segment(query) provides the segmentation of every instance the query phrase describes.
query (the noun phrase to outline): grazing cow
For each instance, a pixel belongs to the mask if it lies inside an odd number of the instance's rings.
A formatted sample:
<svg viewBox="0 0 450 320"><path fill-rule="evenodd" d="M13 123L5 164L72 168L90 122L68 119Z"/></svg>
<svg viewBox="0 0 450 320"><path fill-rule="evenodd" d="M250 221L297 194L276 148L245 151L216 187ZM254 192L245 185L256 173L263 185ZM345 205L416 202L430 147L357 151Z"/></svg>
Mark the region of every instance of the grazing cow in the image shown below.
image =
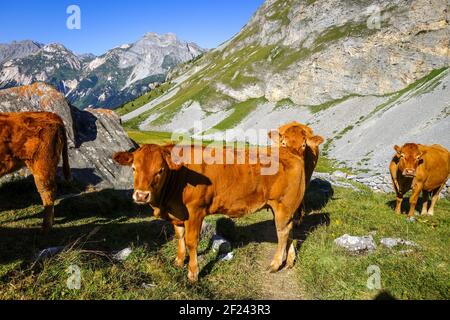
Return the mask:
<svg viewBox="0 0 450 320"><path fill-rule="evenodd" d="M412 194L410 198L410 208L408 216L410 218L414 217L415 208L420 192L423 192L423 205L421 214L434 215L434 207L450 175L450 155L447 149L439 145L434 145L428 146L419 144L409 143L401 147L397 146L394 147L396 153L391 162L389 167L393 183L397 196L395 212L401 214L401 206L404 194L412 188ZM431 205L428 210L428 198L430 194L432 198Z"/></svg>
<svg viewBox="0 0 450 320"><path fill-rule="evenodd" d="M43 228L45 232L52 228L54 217L54 201L56 190L56 173L58 164L62 153L63 165L63 172L66 179L70 179L70 169L68 159L67 140L65 127L63 121L58 115L47 112L24 112L20 113L0 113L0 177L18 170L24 167L28 167L34 177L35 183L44 205L44 215Z"/></svg>
<svg viewBox="0 0 450 320"><path fill-rule="evenodd" d="M307 141L306 149L304 152L305 176L306 188L308 187L313 173L316 167L319 157L320 152L319 147L325 140L319 136L315 136L313 131L310 127L294 121L288 124L282 126L276 131L269 132L269 137L277 144L283 147L291 148L293 152L301 152L302 142L306 135ZM299 209L300 217L295 222L296 226L300 224L304 213L304 204L303 202Z"/></svg>
<svg viewBox="0 0 450 320"><path fill-rule="evenodd" d="M133 153L123 152L114 155L113 159L121 165L134 167L134 202L141 204L150 204L161 217L173 223L178 241L178 254L175 262L177 266L183 266L187 247L189 255L188 279L193 282L197 281L199 272L197 260L197 248L202 222L206 215L223 214L235 218L266 208L271 208L274 214L278 241L278 247L270 266L270 272L277 272L286 260L287 267L292 267L295 261L295 249L292 243L292 230L294 213L303 199L305 182L303 154L294 154L286 148L271 150L270 155L278 154L278 171L272 175L262 175L262 168L266 165L259 159L252 164L216 164L210 162L203 146L187 146L188 152L204 155L199 164L181 163L173 160L174 146L144 145ZM231 153L234 160L237 154L243 150L248 159L250 149L226 149L218 148L211 152L212 157L220 150L226 155L228 163L228 157Z"/></svg>

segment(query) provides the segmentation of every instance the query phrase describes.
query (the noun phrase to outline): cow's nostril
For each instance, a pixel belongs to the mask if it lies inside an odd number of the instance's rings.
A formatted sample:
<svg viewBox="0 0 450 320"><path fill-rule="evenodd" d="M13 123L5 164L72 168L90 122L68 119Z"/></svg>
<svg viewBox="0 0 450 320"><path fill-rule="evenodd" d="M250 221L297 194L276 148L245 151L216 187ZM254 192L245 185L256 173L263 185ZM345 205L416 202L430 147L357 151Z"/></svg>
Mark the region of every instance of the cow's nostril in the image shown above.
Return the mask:
<svg viewBox="0 0 450 320"><path fill-rule="evenodd" d="M150 198L150 192L146 192L136 191L133 196L134 201L138 203L145 203L149 202Z"/></svg>

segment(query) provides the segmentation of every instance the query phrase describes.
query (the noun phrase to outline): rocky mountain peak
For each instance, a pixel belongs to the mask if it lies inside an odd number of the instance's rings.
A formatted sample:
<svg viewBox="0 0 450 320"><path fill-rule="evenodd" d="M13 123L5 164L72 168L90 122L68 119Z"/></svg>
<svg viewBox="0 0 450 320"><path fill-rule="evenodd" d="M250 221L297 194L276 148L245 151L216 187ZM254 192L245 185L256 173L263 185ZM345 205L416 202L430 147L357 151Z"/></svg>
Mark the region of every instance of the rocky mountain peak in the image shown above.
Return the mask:
<svg viewBox="0 0 450 320"><path fill-rule="evenodd" d="M5 88L22 84L30 84L35 81L42 81L52 84L65 94L71 103L81 108L90 106L113 109L141 95L150 90L152 85L165 81L167 73L178 64L189 61L204 52L199 46L178 39L176 35L171 33L162 35L154 33L148 33L134 43L122 45L112 49L98 57L91 55L76 55L61 44L55 43L44 45L14 61L10 60L0 67L0 88ZM0 47L0 56L1 58L2 47Z"/></svg>
<svg viewBox="0 0 450 320"><path fill-rule="evenodd" d="M0 44L0 65L10 60L23 58L27 56L36 52L44 46L43 44L34 41L28 40L24 40L22 41L14 41L10 43Z"/></svg>

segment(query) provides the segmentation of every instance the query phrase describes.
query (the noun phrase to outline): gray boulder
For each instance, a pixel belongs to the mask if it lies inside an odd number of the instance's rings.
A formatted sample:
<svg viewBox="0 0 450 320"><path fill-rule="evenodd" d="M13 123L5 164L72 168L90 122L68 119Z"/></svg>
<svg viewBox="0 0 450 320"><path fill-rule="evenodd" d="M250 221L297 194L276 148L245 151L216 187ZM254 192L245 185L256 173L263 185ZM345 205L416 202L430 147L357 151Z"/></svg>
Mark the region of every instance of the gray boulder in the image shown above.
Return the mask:
<svg viewBox="0 0 450 320"><path fill-rule="evenodd" d="M335 244L343 248L352 253L356 253L369 252L373 251L377 248L372 235L360 237L356 236L351 236L346 234L341 237L335 240Z"/></svg>
<svg viewBox="0 0 450 320"><path fill-rule="evenodd" d="M131 168L122 167L113 162L112 156L115 152L133 149L137 146L127 135L121 125L120 119L113 111L100 109L87 109L83 111L69 105L62 94L50 85L42 83L35 83L31 85L0 90L0 112L46 111L55 113L61 116L66 126L69 150L69 160L74 180L85 187L89 186L99 189L112 188L124 190L131 189L133 180ZM25 172L13 175L23 177L30 173Z"/></svg>

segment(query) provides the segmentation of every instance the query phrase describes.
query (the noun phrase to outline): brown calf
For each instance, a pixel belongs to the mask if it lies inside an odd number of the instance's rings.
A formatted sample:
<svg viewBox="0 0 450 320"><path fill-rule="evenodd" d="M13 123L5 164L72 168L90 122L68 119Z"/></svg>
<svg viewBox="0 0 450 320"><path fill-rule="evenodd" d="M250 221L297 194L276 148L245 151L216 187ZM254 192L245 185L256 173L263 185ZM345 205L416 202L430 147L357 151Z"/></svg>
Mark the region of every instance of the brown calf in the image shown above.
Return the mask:
<svg viewBox="0 0 450 320"><path fill-rule="evenodd" d="M395 212L401 214L401 206L404 194L412 188L412 194L410 198L410 208L408 217L413 218L419 195L423 190L423 201L422 214L434 215L434 207L444 186L450 175L450 155L447 149L439 145L428 146L419 144L409 143L401 147L397 146L394 147L396 153L391 162L389 167L393 183L397 196ZM432 198L431 205L428 210L428 198L431 193Z"/></svg>
<svg viewBox="0 0 450 320"><path fill-rule="evenodd" d="M305 176L306 188L308 187L313 173L317 165L320 153L319 147L325 140L320 136L315 136L313 131L310 127L294 121L288 124L282 126L276 131L269 132L269 137L278 145L290 148L294 153L302 152L304 138L306 137L306 148L304 152ZM295 224L299 225L304 214L304 204L303 202L299 209L300 218L296 219Z"/></svg>
<svg viewBox="0 0 450 320"><path fill-rule="evenodd" d="M303 154L293 154L286 148L279 148L279 169L274 175L262 175L261 170L264 166L258 158L257 164L207 164L204 147L188 146L189 152L194 153L200 151L203 156L202 164L175 164L172 155L174 146L145 145L133 153L125 152L115 154L113 159L120 164L134 167L134 201L141 204L149 204L156 209L157 214L173 223L178 241L178 252L175 265L183 266L187 247L189 254L188 278L193 282L197 281L199 272L197 260L197 249L202 221L207 215L222 214L232 217L239 217L267 207L271 208L274 214L278 239L278 247L270 266L271 272L277 272L286 260L287 267L292 267L295 260L295 249L292 243L292 230L294 213L303 200L305 180ZM229 152L236 154L237 150L221 149L228 156ZM248 148L245 153L249 153Z"/></svg>
<svg viewBox="0 0 450 320"><path fill-rule="evenodd" d="M43 228L45 232L52 228L54 217L54 201L56 190L56 171L62 153L63 163L63 171L66 179L70 180L70 169L68 160L68 156L66 131L62 119L56 114L45 112L24 112L22 113L0 113L0 177L18 170L24 167L28 167L34 177L35 183L44 205L44 215Z"/></svg>

